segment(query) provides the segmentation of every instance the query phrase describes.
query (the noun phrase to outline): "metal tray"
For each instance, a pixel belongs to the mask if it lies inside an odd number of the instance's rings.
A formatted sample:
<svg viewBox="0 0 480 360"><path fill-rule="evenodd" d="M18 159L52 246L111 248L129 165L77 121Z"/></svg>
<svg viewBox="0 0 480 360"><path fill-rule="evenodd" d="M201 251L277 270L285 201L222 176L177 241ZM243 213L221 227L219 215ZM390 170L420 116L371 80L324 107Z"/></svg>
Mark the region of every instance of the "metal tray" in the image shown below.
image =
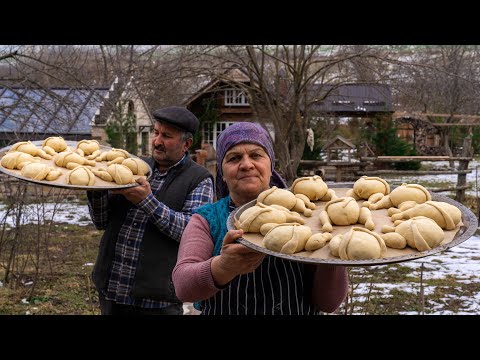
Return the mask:
<svg viewBox="0 0 480 360"><path fill-rule="evenodd" d="M478 222L476 217L471 210L459 203L447 197L431 192L432 200L446 202L460 208L462 215L462 221L455 230L445 231L445 240L437 247L430 250L421 252L415 249L407 248L401 250L388 248L385 257L379 259L359 260L343 260L330 254L329 244L322 248L312 252L304 251L289 255L276 252L266 249L262 244L263 236L259 233L245 233L242 238L237 239L238 242L257 251L273 256L299 262L315 264L324 264L348 266L371 266L388 264L414 260L431 255L440 253L448 249L458 245L471 237L476 231L478 226ZM381 234L381 226L384 224L394 226L387 214L387 209L373 210L372 215L376 226L374 231ZM313 212L312 217L305 217L301 215L306 221L306 225L311 226L313 234L320 231L320 222L318 218L319 213L324 207L326 202L316 201L317 208ZM227 220L227 229L235 229L234 222L247 208L255 205L256 200L254 200L238 208L230 214ZM337 183L335 184L328 184L329 188L333 188L339 197L344 195L347 190L353 186L353 183ZM349 226L334 226L333 236L346 232L353 226L365 227L362 225L356 224ZM358 202L361 206L363 200Z"/></svg>
<svg viewBox="0 0 480 360"><path fill-rule="evenodd" d="M0 171L10 176L12 176L22 180L38 184L45 186L49 186L63 188L83 190L98 190L119 189L132 187L139 185L136 183L132 183L124 185L119 185L114 182L105 181L95 176L95 185L89 186L72 185L66 183L66 174L71 170L60 167L54 164L53 160L49 160L41 158L41 162L60 170L64 174L54 181L40 180L36 180L22 176L20 170L12 170L5 168L0 164ZM0 159L10 150L13 145L0 149ZM72 151L76 148L78 141L65 141ZM96 162L95 168L106 167L107 161ZM101 145L100 148L103 152L111 150L111 147ZM40 148L44 140L31 142L39 148ZM147 175L147 180L152 174L152 170L149 165L149 172ZM134 158L138 158L136 155L129 154L130 157ZM140 176L134 174L134 180L138 179Z"/></svg>

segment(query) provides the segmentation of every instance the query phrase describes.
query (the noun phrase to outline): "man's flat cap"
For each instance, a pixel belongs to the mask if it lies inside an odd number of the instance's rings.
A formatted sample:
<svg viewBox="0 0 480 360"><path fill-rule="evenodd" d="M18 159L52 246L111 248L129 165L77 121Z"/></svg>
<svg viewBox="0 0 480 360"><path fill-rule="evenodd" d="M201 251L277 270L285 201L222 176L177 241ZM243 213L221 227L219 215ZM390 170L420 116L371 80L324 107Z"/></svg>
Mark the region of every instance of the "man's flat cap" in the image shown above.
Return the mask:
<svg viewBox="0 0 480 360"><path fill-rule="evenodd" d="M199 127L199 120L194 114L184 107L174 106L163 108L154 111L152 114L156 120L168 123L182 130L195 134Z"/></svg>

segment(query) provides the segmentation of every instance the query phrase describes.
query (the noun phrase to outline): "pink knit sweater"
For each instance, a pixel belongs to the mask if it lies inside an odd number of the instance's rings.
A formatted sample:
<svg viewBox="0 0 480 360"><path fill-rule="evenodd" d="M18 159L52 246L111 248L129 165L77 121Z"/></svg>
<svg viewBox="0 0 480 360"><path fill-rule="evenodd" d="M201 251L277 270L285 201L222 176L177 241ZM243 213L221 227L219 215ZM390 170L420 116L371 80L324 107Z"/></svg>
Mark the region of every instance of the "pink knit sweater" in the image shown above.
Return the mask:
<svg viewBox="0 0 480 360"><path fill-rule="evenodd" d="M173 271L172 276L177 297L183 302L193 302L203 300L211 297L220 290L215 286L210 269L214 244L211 236L208 222L198 214L194 214L188 224L182 236L177 259L177 263ZM333 312L338 308L346 296L348 287L348 281L346 268L342 266L322 265L315 265L312 293L312 300L319 310L326 312Z"/></svg>

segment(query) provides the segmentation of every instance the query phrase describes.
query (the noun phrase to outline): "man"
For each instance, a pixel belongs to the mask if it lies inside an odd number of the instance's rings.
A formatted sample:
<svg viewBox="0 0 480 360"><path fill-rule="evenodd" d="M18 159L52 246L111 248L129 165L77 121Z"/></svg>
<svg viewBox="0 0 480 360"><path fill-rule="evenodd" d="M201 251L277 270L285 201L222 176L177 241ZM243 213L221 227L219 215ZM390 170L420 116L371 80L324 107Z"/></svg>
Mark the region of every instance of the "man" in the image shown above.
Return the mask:
<svg viewBox="0 0 480 360"><path fill-rule="evenodd" d="M213 178L206 169L192 161L188 151L193 141L193 136L199 128L199 120L187 108L173 106L153 111L155 122L152 139L152 157L146 160L153 169L153 174L148 181L143 178L137 180L139 186L109 191L87 191L89 209L93 222L97 229L106 229L100 244L99 252L92 276L99 295L101 313L105 315L183 314L182 303L177 299L171 279L171 274L176 262L178 248L182 233L194 210L203 205L213 201Z"/></svg>

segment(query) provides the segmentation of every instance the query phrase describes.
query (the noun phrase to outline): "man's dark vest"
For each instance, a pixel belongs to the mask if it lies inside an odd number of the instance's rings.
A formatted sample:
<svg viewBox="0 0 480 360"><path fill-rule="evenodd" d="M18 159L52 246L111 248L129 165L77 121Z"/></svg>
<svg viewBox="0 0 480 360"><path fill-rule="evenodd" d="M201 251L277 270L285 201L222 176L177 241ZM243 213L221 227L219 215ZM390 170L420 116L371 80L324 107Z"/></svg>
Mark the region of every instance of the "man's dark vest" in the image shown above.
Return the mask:
<svg viewBox="0 0 480 360"><path fill-rule="evenodd" d="M140 250L132 292L132 296L136 298L144 298L179 303L171 279L171 274L176 263L179 243L161 232L149 220L145 230ZM123 195L116 195L111 197L109 204L110 213L109 217L110 221L101 240L98 257L92 275L93 281L99 291L106 292L111 268L115 254L115 247L121 227L126 218L128 212L134 205L127 200ZM211 174L203 167L193 162L188 155L186 160L180 165L171 170L167 176L163 185L155 197L171 209L177 211L181 211L187 196L199 183L208 177L212 178ZM154 158L144 159L153 169L155 165Z"/></svg>

